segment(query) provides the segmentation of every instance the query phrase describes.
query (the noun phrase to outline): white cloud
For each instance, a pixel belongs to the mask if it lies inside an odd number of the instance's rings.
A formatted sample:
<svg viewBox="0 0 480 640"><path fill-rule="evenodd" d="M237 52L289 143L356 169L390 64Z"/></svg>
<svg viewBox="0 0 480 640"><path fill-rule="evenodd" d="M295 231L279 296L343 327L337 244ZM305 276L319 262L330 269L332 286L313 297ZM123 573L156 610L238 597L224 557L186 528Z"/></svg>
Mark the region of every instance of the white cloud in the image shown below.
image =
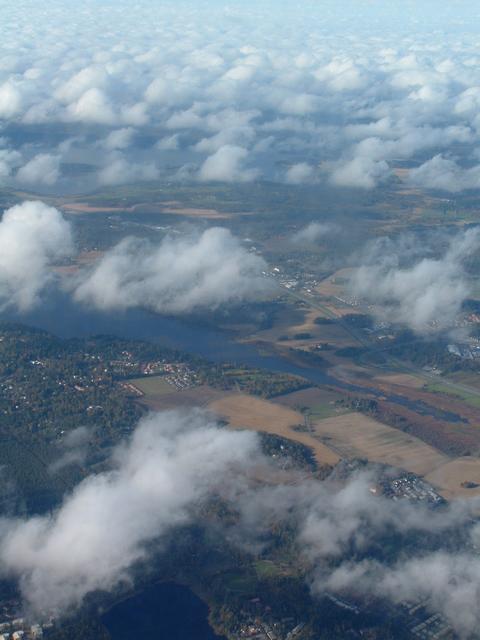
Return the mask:
<svg viewBox="0 0 480 640"><path fill-rule="evenodd" d="M314 176L314 168L307 163L303 162L296 164L292 165L287 171L286 176L286 182L290 184L301 184L311 182Z"/></svg>
<svg viewBox="0 0 480 640"><path fill-rule="evenodd" d="M130 162L122 155L116 153L108 157L105 166L98 172L98 182L103 185L115 185L138 181L149 181L157 179L159 175L159 171L154 163L140 163Z"/></svg>
<svg viewBox="0 0 480 640"><path fill-rule="evenodd" d="M129 127L115 130L110 133L105 140L104 145L107 149L111 150L120 149L125 149L129 147L132 143L132 139L135 133L135 129Z"/></svg>
<svg viewBox="0 0 480 640"><path fill-rule="evenodd" d="M456 193L466 190L480 189L480 165L476 165L467 169L463 169L452 159L437 155L417 168L409 171L409 182L413 185L429 189L435 189L449 192Z"/></svg>
<svg viewBox="0 0 480 640"><path fill-rule="evenodd" d="M340 230L338 226L331 223L322 223L312 222L295 233L292 238L293 243L301 245L308 244L314 244L329 236L331 236L339 232Z"/></svg>
<svg viewBox="0 0 480 640"><path fill-rule="evenodd" d="M67 497L57 512L41 517L0 521L0 564L3 570L18 579L25 602L36 614L53 610L64 613L79 605L88 593L98 589L109 590L129 579L129 573L133 566L148 555L148 543L157 540L176 527L190 521L199 503L215 491L234 490L236 475L245 473L255 460L257 452L256 434L221 430L201 413L192 411L187 413L171 412L150 415L141 421L130 441L116 450L112 457L112 470L88 477Z"/></svg>
<svg viewBox="0 0 480 640"><path fill-rule="evenodd" d="M156 245L131 237L125 239L107 253L91 271L82 275L74 295L77 300L94 306L100 309L123 309L131 307L146 307L162 313L184 313L194 309L215 308L222 304L235 302L257 296L266 290L266 282L260 273L267 267L262 259L248 252L228 230L214 227L204 231L201 235L177 238L167 237L160 244Z"/></svg>
<svg viewBox="0 0 480 640"><path fill-rule="evenodd" d="M330 179L331 183L336 186L369 189L376 187L378 183L383 181L389 177L390 171L388 164L385 160L376 161L367 156L359 156L342 163L335 167L331 174Z"/></svg>
<svg viewBox="0 0 480 640"><path fill-rule="evenodd" d="M403 254L405 247L379 241L370 246L365 257L366 263L355 271L351 281L352 293L377 305L377 312L385 315L390 321L404 324L420 334L451 328L464 300L468 297L470 289L464 267L465 260L480 248L480 232L476 228L460 232L450 239L448 247L440 257L424 257L428 250L428 246L412 248L420 254L412 258L413 265L402 265Z"/></svg>
<svg viewBox="0 0 480 640"><path fill-rule="evenodd" d="M214 180L248 181L261 174L268 179L291 179L276 168L308 156L311 166L330 166L332 185L371 188L381 185L396 161L432 147L432 155L456 153L459 167L469 166L480 131L478 111L480 79L474 33L466 28L459 43L455 25L467 24L463 3L456 16L446 3L427 18L446 32L442 42L418 28L426 17L425 1L403 16L390 1L388 10L349 0L341 21L330 0L309 10L308 18L290 2L282 3L279 21L272 20L272 0L251 9L244 6L225 7L186 2L158 6L144 0L132 5L123 0L100 6L92 0L71 8L71 21L66 25L62 0L51 0L46 11L21 0L5 5L5 22L17 25L11 33L4 30L0 45L0 117L4 124L15 120L17 141L22 139L23 127L53 125L57 133L73 122L80 124L84 135L83 156L87 156L98 140L107 138L110 127L136 127L144 165L157 162L157 148L143 146L148 137L183 136L175 168L166 157L159 159L175 173L180 165L213 163ZM234 170L222 172L211 157L225 146L248 150L248 170L237 164L232 154L226 160ZM52 139L44 135L39 153L55 155ZM271 133L267 161L260 146L264 132ZM128 144L129 164L138 162L137 150ZM471 187L472 175L458 181L458 190ZM235 119L235 114L256 113L248 122ZM199 27L209 21L208 33ZM192 159L192 146L200 157ZM318 179L330 180L324 172Z"/></svg>
<svg viewBox="0 0 480 640"><path fill-rule="evenodd" d="M17 151L6 149L0 149L0 180L7 178L11 175L14 168L21 164L21 154Z"/></svg>
<svg viewBox="0 0 480 640"><path fill-rule="evenodd" d="M67 117L72 120L90 123L109 125L113 125L117 119L109 100L105 93L101 89L91 88L84 93L79 99L69 105L67 111Z"/></svg>
<svg viewBox="0 0 480 640"><path fill-rule="evenodd" d="M40 294L53 278L50 268L55 262L72 253L72 239L70 226L63 218L59 211L40 202L28 201L4 211L0 226L0 307L16 307L21 311L29 310L38 303Z"/></svg>
<svg viewBox="0 0 480 640"><path fill-rule="evenodd" d="M199 179L202 181L246 182L255 180L260 175L257 169L244 169L244 163L248 157L248 151L244 148L233 145L225 145L219 149L212 155L207 158L201 167L199 173Z"/></svg>
<svg viewBox="0 0 480 640"><path fill-rule="evenodd" d="M16 177L17 182L21 184L32 185L43 185L52 186L57 182L61 175L60 168L60 156L48 154L38 154L18 170Z"/></svg>
<svg viewBox="0 0 480 640"><path fill-rule="evenodd" d="M0 119L8 119L13 118L20 113L22 106L22 102L21 95L18 89L14 86L12 82L7 81L7 82L0 86Z"/></svg>

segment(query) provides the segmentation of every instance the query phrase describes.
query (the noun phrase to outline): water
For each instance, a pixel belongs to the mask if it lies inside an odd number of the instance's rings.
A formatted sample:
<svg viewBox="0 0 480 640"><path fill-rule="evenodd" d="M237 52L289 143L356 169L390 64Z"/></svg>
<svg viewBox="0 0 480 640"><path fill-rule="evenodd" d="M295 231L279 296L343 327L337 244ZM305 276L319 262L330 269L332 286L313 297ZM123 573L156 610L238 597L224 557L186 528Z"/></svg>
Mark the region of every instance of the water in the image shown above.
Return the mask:
<svg viewBox="0 0 480 640"><path fill-rule="evenodd" d="M80 337L102 334L109 334L124 338L145 340L159 343L186 352L199 355L215 362L231 362L281 373L287 373L303 377L313 384L334 386L359 394L365 393L365 388L336 379L319 368L299 366L280 356L262 354L254 346L237 343L231 333L209 327L204 324L191 321L187 318L164 316L139 309L133 309L122 312L103 313L77 305L66 295L58 294L44 302L40 308L26 314L4 313L1 319L19 322L46 330L63 338ZM390 401L408 408L422 415L428 415L451 422L466 422L459 416L451 412L446 412L420 401L414 401L403 396L389 395ZM368 392L379 398L384 393L380 391L369 387Z"/></svg>
<svg viewBox="0 0 480 640"><path fill-rule="evenodd" d="M137 640L141 638L147 640L225 640L214 633L208 622L208 608L191 590L185 587L171 583L162 583L151 586L139 594L117 604L103 616L102 621L107 628L113 640Z"/></svg>
<svg viewBox="0 0 480 640"><path fill-rule="evenodd" d="M199 355L216 362L231 362L278 372L302 376L317 384L335 384L336 380L325 374L322 370L298 366L279 356L262 355L254 346L237 343L229 332L219 330L178 317L163 316L139 309L133 309L122 312L103 313L77 305L67 296L58 295L46 301L39 309L26 314L4 313L2 319L21 323L43 329L63 338L80 337L102 334L109 334L125 338L152 341L186 352Z"/></svg>

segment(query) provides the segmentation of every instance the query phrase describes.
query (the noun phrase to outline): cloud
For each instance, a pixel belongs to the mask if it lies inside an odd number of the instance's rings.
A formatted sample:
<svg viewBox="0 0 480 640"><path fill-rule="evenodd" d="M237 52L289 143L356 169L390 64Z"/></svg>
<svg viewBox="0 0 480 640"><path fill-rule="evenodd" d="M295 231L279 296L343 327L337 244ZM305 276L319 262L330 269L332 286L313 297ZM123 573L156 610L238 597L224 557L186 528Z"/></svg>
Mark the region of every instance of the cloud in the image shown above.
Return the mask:
<svg viewBox="0 0 480 640"><path fill-rule="evenodd" d="M7 81L0 86L0 119L9 119L18 115L21 111L22 103L21 94L12 82Z"/></svg>
<svg viewBox="0 0 480 640"><path fill-rule="evenodd" d="M303 162L291 166L287 171L286 176L286 182L290 184L301 184L311 182L314 176L314 168L307 163Z"/></svg>
<svg viewBox="0 0 480 640"><path fill-rule="evenodd" d="M212 155L207 158L201 167L199 173L199 180L205 181L244 182L254 181L259 175L258 170L252 169L245 169L243 165L248 156L247 149L233 145L224 145Z"/></svg>
<svg viewBox="0 0 480 640"><path fill-rule="evenodd" d="M48 154L38 154L18 170L16 177L17 183L28 185L43 185L52 186L60 179L60 156Z"/></svg>
<svg viewBox="0 0 480 640"><path fill-rule="evenodd" d="M390 566L373 561L365 561L357 563L343 563L328 576L319 576L315 586L317 593L328 591L359 594L363 597L370 594L382 600L387 599L396 604L407 602L421 603L433 613L440 614L453 628L460 638L470 638L480 622L477 605L480 586L480 563L477 557L468 552L455 554L441 551L399 561Z"/></svg>
<svg viewBox="0 0 480 640"><path fill-rule="evenodd" d="M257 434L220 429L202 410L156 412L142 419L130 439L113 450L108 470L85 478L55 512L42 516L0 519L0 568L4 576L17 579L27 608L37 615L54 610L59 615L80 606L87 594L99 590L110 590L133 581L137 566L149 558L152 548L156 553L167 535L183 525L201 521L201 508L211 497L220 495L237 515L233 524L218 521L217 534L253 553L267 552L272 542L272 528L281 531L285 526L294 537L299 559L315 594L335 592L356 594L361 601L373 597L395 603L420 600L428 608L445 616L460 634L466 635L479 625L479 612L475 604L480 587L480 561L468 549L478 541L478 526L472 523L479 506L478 498L433 508L423 503L389 499L370 490L379 480L378 471L357 471L342 481L335 473L325 482L298 476L297 481L279 485L277 472L275 485L258 483L257 471L267 478L270 462L261 454ZM74 431L73 440L85 441L86 433ZM462 540L456 552L451 544L452 540ZM388 553L381 553L387 540Z"/></svg>
<svg viewBox="0 0 480 640"><path fill-rule="evenodd" d="M307 244L314 244L322 240L326 237L339 232L340 230L337 225L330 223L322 223L312 222L298 231L292 238L293 243L302 245Z"/></svg>
<svg viewBox="0 0 480 640"><path fill-rule="evenodd" d="M67 434L63 439L61 443L62 455L54 462L50 465L49 469L53 474L71 465L83 465L86 460L88 452L88 448L92 438L92 431L86 427L78 427Z"/></svg>
<svg viewBox="0 0 480 640"><path fill-rule="evenodd" d="M379 480L376 472L366 471L355 473L342 483L331 477L323 482L307 480L288 486L264 487L242 493L235 501L242 518L230 535L246 548L256 552L268 550L271 539L271 529L281 523L291 532L295 531L300 563L306 568L313 593L318 596L334 592L355 597L361 608L365 601L371 606L371 597L397 605L406 601L413 603L420 602L433 613L441 613L463 638L468 636L480 623L479 609L475 605L480 589L480 563L466 540L476 541L472 517L478 507L478 499L455 502L441 508L432 508L425 504L404 499L395 501L369 491ZM455 552L450 542L460 535L462 540Z"/></svg>
<svg viewBox="0 0 480 640"><path fill-rule="evenodd" d="M112 131L107 137L104 142L105 147L110 150L122 149L126 149L131 145L133 137L135 133L135 129L131 127L126 127L128 128L123 128Z"/></svg>
<svg viewBox="0 0 480 640"><path fill-rule="evenodd" d="M409 171L409 181L412 185L428 189L435 189L455 193L467 190L480 189L480 165L476 165L467 169L462 169L453 159L445 157L441 155L437 155L417 168Z"/></svg>
<svg viewBox="0 0 480 640"><path fill-rule="evenodd" d="M5 149L0 149L0 180L7 178L11 175L14 168L21 164L21 154L16 151Z"/></svg>
<svg viewBox="0 0 480 640"><path fill-rule="evenodd" d="M368 189L373 189L380 182L384 181L389 177L391 172L386 160L375 160L367 156L360 155L350 160L344 162L340 162L333 170L330 176L330 181L334 186Z"/></svg>
<svg viewBox="0 0 480 640"><path fill-rule="evenodd" d="M257 296L266 290L266 282L261 274L267 267L262 259L248 252L228 230L216 227L204 231L201 235L176 238L167 236L159 245L131 237L125 239L107 253L91 271L83 274L74 294L76 300L103 309L124 309L137 306L149 308L162 313L183 313L196 309L209 309Z"/></svg>
<svg viewBox="0 0 480 640"><path fill-rule="evenodd" d="M27 201L5 211L0 224L0 308L15 307L22 311L26 311L38 304L40 294L53 279L50 267L73 252L72 235L70 225L64 219L59 211L38 201Z"/></svg>
<svg viewBox="0 0 480 640"><path fill-rule="evenodd" d="M454 325L456 317L469 293L469 284L464 268L464 262L480 248L480 231L474 228L460 232L451 238L445 251L438 257L424 257L429 248L414 244L407 247L400 242L397 247L394 243L380 240L369 245L364 256L365 264L356 270L351 280L351 290L353 294L377 306L377 311L384 315L393 322L403 324L421 334L450 328ZM415 262L412 266L405 265L405 258L412 258L406 262Z"/></svg>
<svg viewBox="0 0 480 640"><path fill-rule="evenodd" d="M27 607L37 615L49 611L64 613L79 605L87 594L96 590L110 590L131 578L130 572L134 565L148 556L148 544L161 538L177 526L187 523L193 518L199 504L212 493L234 488L237 475L246 473L258 455L256 434L221 430L199 411L173 412L152 414L142 420L129 441L115 450L111 460L111 470L90 476L78 485L56 512L45 516L22 519L0 519L0 565L4 574L17 578Z"/></svg>
<svg viewBox="0 0 480 640"><path fill-rule="evenodd" d="M72 120L96 124L113 125L117 119L114 113L113 108L108 98L102 90L95 88L91 88L84 93L79 99L69 105L67 111L67 117Z"/></svg>
<svg viewBox="0 0 480 640"><path fill-rule="evenodd" d="M142 163L130 162L122 155L118 152L114 152L107 159L105 166L99 171L98 178L99 185L117 185L131 182L156 180L159 175L159 171L154 163Z"/></svg>
<svg viewBox="0 0 480 640"><path fill-rule="evenodd" d="M11 151L19 151L32 131L38 134L38 153L55 155L62 136L70 137L73 122L85 137L78 154L85 158L116 128L136 127L138 135L123 148L128 164L153 164L175 176L178 167L193 163L205 169L205 180L249 181L260 175L269 180L297 181L296 172L279 171L277 167L303 164L297 159L308 157L311 167L328 166L330 171L316 174L315 181L370 190L382 184L398 161L408 157L423 165L426 149L433 149L432 156L455 153L459 167L471 167L480 131L478 111L480 76L475 64L476 43L465 1L455 15L446 4L435 11L435 26L446 33L441 43L419 26L432 19L432 3L423 3L402 16L391 1L386 8L350 0L340 20L331 0L309 9L308 17L291 2L282 3L279 21L272 20L274 2L267 0L254 8L237 3L228 7L188 1L156 5L144 0L132 5L123 0L99 6L94 0L70 8L71 24L66 26L64 2L51 0L45 13L26 0L6 5L5 24L16 24L14 33L4 33L0 43L0 120L9 130ZM175 139L180 134L182 142L173 167L171 154L160 155L151 137ZM271 133L267 158L260 146L266 131ZM458 40L457 29L463 29L462 42ZM199 28L208 21L210 32ZM240 114L253 114L247 120Z"/></svg>

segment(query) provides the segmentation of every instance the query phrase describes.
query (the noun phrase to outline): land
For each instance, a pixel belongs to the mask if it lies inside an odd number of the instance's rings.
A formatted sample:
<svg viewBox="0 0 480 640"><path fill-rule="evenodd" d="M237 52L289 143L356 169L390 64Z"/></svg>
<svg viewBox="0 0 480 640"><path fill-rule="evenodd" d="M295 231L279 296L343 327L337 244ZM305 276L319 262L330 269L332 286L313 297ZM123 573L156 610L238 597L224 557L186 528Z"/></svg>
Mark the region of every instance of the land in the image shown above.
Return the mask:
<svg viewBox="0 0 480 640"><path fill-rule="evenodd" d="M302 414L272 402L237 393L226 396L209 404L209 408L222 419L226 420L232 428L248 429L264 433L273 434L301 444L309 448L313 451L318 464L335 465L341 458L333 451L307 433L303 433L299 428L303 430L304 420Z"/></svg>
<svg viewBox="0 0 480 640"><path fill-rule="evenodd" d="M392 182L374 194L358 193L354 200L343 192L267 184L221 186L184 184L129 185L88 195L46 198L73 222L81 247L80 256L57 267L64 275L97 261L113 244L130 233L159 242L168 232L183 233L185 223L226 225L252 253L265 259L274 293L266 300L237 306L226 313L192 314L191 322L230 332L231 339L283 360L296 373L278 373L233 362L216 363L142 342L100 338L66 342L22 328L4 328L0 345L2 398L0 405L0 463L15 480L29 512L41 513L58 505L62 495L87 474L102 469L110 448L130 433L139 417L147 411L200 405L217 417L225 428L257 431L263 448L283 479L300 471L303 477L345 477L360 465L385 469L384 495L393 499L420 500L439 508L443 501L480 495L480 368L477 305L480 287L472 264L472 307L461 311L456 328L469 337L454 343L445 335L419 339L398 326L379 320L378 310L352 294L349 284L354 253L365 240L406 230L421 236L433 229L450 231L477 220L477 203L472 195L455 202ZM290 531L272 533L272 545L254 558L210 542L205 532L181 533L169 563L158 564L164 575L183 579L210 604L212 623L230 638L258 638L421 637L412 631L425 623L431 632L454 637L444 620L429 622L422 608L389 610L380 623L366 604L347 597L311 601ZM81 423L96 429L85 463L52 475L48 468L59 453L66 432ZM333 244L326 240L302 248L291 242L292 235L312 221L333 221L347 231ZM4 192L1 200L8 206L27 194ZM212 505L205 517L216 526L219 507Z"/></svg>

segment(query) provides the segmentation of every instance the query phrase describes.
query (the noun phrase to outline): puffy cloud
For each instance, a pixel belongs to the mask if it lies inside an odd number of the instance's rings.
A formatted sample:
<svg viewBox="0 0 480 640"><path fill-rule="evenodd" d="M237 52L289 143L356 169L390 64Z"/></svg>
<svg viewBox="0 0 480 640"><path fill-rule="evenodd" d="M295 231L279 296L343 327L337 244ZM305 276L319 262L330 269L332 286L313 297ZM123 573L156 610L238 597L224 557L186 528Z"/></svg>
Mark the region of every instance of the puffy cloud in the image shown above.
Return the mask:
<svg viewBox="0 0 480 640"><path fill-rule="evenodd" d="M419 167L409 172L409 181L414 185L429 189L436 189L453 193L480 188L480 164L463 170L453 159L445 157L441 155L437 155L423 164Z"/></svg>
<svg viewBox="0 0 480 640"><path fill-rule="evenodd" d="M28 201L4 211L0 226L0 307L17 307L21 312L30 309L38 303L39 295L52 279L51 266L57 261L72 253L72 236L70 226L64 219L59 211L38 201Z"/></svg>
<svg viewBox="0 0 480 640"><path fill-rule="evenodd" d="M216 491L234 490L236 476L244 474L258 456L256 436L252 433L221 430L201 412L170 412L150 415L141 421L129 442L117 448L112 455L111 470L87 477L64 501L63 505L51 515L26 519L0 520L0 566L5 574L18 578L25 603L36 613L54 610L64 613L79 605L87 594L96 590L109 590L129 579L132 567L148 555L148 543L158 541L175 527L189 522L202 500Z"/></svg>
<svg viewBox="0 0 480 640"><path fill-rule="evenodd" d="M108 158L105 166L99 171L98 178L99 183L103 185L115 185L138 181L147 181L157 179L159 175L159 171L154 163L142 163L130 162L122 155L118 153L114 153Z"/></svg>
<svg viewBox="0 0 480 640"><path fill-rule="evenodd" d="M301 184L311 182L314 176L314 168L307 163L303 162L296 164L292 165L287 171L286 176L286 182L290 184Z"/></svg>
<svg viewBox="0 0 480 640"><path fill-rule="evenodd" d="M111 104L108 98L102 90L95 88L91 88L84 93L80 98L68 106L68 118L77 121L99 124L110 125L114 124L117 119L115 115Z"/></svg>
<svg viewBox="0 0 480 640"><path fill-rule="evenodd" d="M132 144L132 139L135 133L135 129L129 127L127 128L123 128L112 131L107 137L104 142L104 146L109 150L124 149L128 148Z"/></svg>
<svg viewBox="0 0 480 640"><path fill-rule="evenodd" d="M477 557L470 553L435 552L400 561L391 566L372 561L365 561L357 563L347 562L342 564L329 575L319 575L314 585L317 592L330 591L357 593L363 596L372 595L380 599L388 599L397 604L407 601L421 603L433 613L441 614L453 628L460 638L470 638L480 622L477 605L480 588L480 563Z"/></svg>
<svg viewBox="0 0 480 640"><path fill-rule="evenodd" d="M19 169L16 175L16 179L20 184L31 185L43 185L52 186L57 182L61 175L60 168L60 156L48 154L38 154Z"/></svg>
<svg viewBox="0 0 480 640"><path fill-rule="evenodd" d="M435 24L447 33L440 44L418 27L426 17L425 3L402 16L390 2L387 10L351 1L340 21L331 0L307 12L298 11L292 2L282 3L280 22L272 22L272 0L253 8L237 3L228 8L188 2L155 6L143 0L133 6L121 0L112 7L87 0L86 10L73 5L71 22L66 26L62 0L52 0L46 12L24 0L7 4L5 24L16 23L15 33L5 33L0 43L0 117L3 123L15 120L14 145L34 126L48 126L67 135L68 122L79 123L85 136L82 151L85 157L99 139L107 138L110 127L136 127L144 165L161 162L174 175L180 166L195 162L206 172L206 179L247 181L260 174L269 179L291 180L292 176L276 167L291 165L307 153L313 167L328 164L333 185L372 188L381 184L397 161L429 147L444 155L454 150L461 166L470 166L480 129L478 111L480 77L475 60L476 37L466 28L460 44L454 28L444 29L446 24L466 25L469 21L462 7L455 16L446 4L436 11ZM179 163L172 167L171 158L158 158L157 147L145 143L154 133L163 137L168 129L172 140L181 133L182 145L176 150ZM43 136L39 153L55 154L51 137ZM139 161L134 144L126 146L129 164ZM267 159L260 145L266 130L271 133ZM358 146L374 136L376 149L370 152ZM233 119L241 113L256 113L248 122ZM197 27L209 19L209 34ZM248 150L248 169L242 168L246 158L240 149ZM462 189L472 181L458 181ZM220 164L224 159L227 167L223 173Z"/></svg>
<svg viewBox="0 0 480 640"><path fill-rule="evenodd" d="M212 155L207 158L201 167L199 173L199 179L203 181L247 182L255 180L259 175L258 169L244 169L244 161L248 158L248 153L246 149L233 145L224 145Z"/></svg>
<svg viewBox="0 0 480 640"><path fill-rule="evenodd" d="M421 603L433 612L442 614L462 637L469 637L480 621L478 609L475 605L480 589L480 562L463 542L456 552L448 543L461 531L467 540L476 541L476 530L472 525L472 516L478 507L478 498L434 509L425 504L401 500L393 501L370 491L378 479L374 472L357 472L346 481L339 483L333 477L325 482L303 481L291 486L266 487L241 493L235 503L241 514L241 520L233 534L249 548L255 551L269 545L271 526L281 521L297 532L297 543L302 564L309 572L309 581L315 594L338 592L348 598L348 594L356 596L361 603L373 596L380 601L389 600L394 604L406 601ZM379 557L386 540L389 551L382 560L371 560L372 556ZM444 550L432 552L442 541ZM412 546L412 539L418 543Z"/></svg>
<svg viewBox="0 0 480 640"><path fill-rule="evenodd" d="M464 270L464 263L480 246L480 231L475 228L458 233L451 239L443 255L436 257L424 257L429 248L424 246L397 244L384 240L376 241L367 248L365 259L366 263L355 271L351 281L351 289L354 294L378 306L377 310L392 321L404 324L419 333L424 333L451 328L463 302L469 294L468 279ZM406 258L409 263L413 262L412 267L404 263Z"/></svg>
<svg viewBox="0 0 480 640"><path fill-rule="evenodd" d="M313 222L301 229L293 236L292 241L296 244L304 245L305 244L314 244L322 240L326 237L339 232L339 227L330 223L321 223Z"/></svg>
<svg viewBox="0 0 480 640"><path fill-rule="evenodd" d="M261 455L257 436L251 432L233 432L218 427L205 413L195 410L186 412L174 411L152 414L142 419L130 439L113 450L108 471L89 476L81 482L54 513L30 518L6 518L0 519L0 568L3 574L18 579L26 605L38 615L45 611L66 612L79 605L88 593L98 590L112 590L123 583L130 583L139 563L148 559L150 549L158 550L166 536L182 525L201 520L201 507L210 497L221 495L239 514L233 526L225 522L216 531L255 553L271 544L271 526L285 526L296 535L299 557L315 593L344 591L394 602L419 600L433 611L442 612L463 638L479 625L479 612L475 605L480 587L480 562L464 545L455 553L450 543L462 531L466 540L477 541L478 532L472 518L478 509L478 498L434 509L425 504L371 495L371 487L379 480L375 472L356 472L343 482L335 474L324 482L298 477L296 483L278 484L258 484L257 470L268 474L268 461ZM383 559L371 560L371 549L379 549L386 538L392 550ZM88 434L76 431L71 437L82 444ZM432 553L430 545L443 544L444 549ZM420 544L412 548L411 539L419 534Z"/></svg>
<svg viewBox="0 0 480 640"><path fill-rule="evenodd" d="M79 427L67 433L61 444L62 454L56 461L51 464L49 468L52 473L56 473L62 469L71 465L83 465L87 457L89 444L92 438L92 433L90 429L86 427Z"/></svg>
<svg viewBox="0 0 480 640"><path fill-rule="evenodd" d="M383 160L377 161L367 156L358 156L348 161L339 163L332 172L330 177L330 181L334 186L368 189L376 187L378 183L388 178L390 174L390 169L386 161Z"/></svg>
<svg viewBox="0 0 480 640"><path fill-rule="evenodd" d="M11 175L14 168L21 164L21 155L19 152L7 149L0 149L0 180L7 178Z"/></svg>
<svg viewBox="0 0 480 640"><path fill-rule="evenodd" d="M124 309L138 306L150 308L162 313L182 313L201 308L215 308L224 303L230 303L254 297L265 291L267 284L261 273L267 267L262 259L248 252L228 230L215 227L204 231L201 235L177 238L167 237L157 245L131 237L125 239L107 253L89 273L83 274L82 280L74 292L76 300L93 305L101 309Z"/></svg>
<svg viewBox="0 0 480 640"><path fill-rule="evenodd" d="M0 119L9 119L16 116L21 112L22 102L20 91L10 82L8 81L0 86Z"/></svg>

